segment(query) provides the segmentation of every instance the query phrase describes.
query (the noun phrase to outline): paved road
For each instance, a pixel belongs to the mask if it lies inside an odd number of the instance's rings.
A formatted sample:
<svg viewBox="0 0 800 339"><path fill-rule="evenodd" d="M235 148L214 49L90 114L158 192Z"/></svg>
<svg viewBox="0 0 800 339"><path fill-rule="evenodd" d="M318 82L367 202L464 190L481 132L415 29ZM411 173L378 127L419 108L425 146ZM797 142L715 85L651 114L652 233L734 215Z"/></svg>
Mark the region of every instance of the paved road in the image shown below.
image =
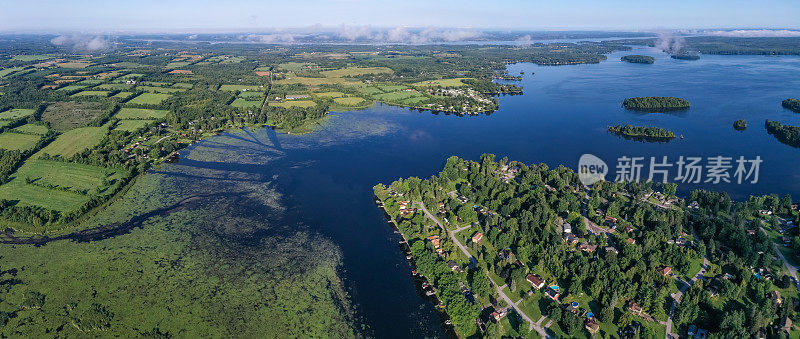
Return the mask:
<svg viewBox="0 0 800 339"><path fill-rule="evenodd" d="M674 312L682 297L683 293L691 287L709 267L710 263L704 256L704 261L703 265L701 269L695 276L691 278L689 282L680 279L673 275L673 278L677 280L682 282L682 286L679 291L671 295L674 300L668 316L668 320L666 322L666 332L665 339L676 338L679 336L675 333L671 333L671 329L673 321Z"/></svg>
<svg viewBox="0 0 800 339"><path fill-rule="evenodd" d="M789 272L791 277L797 279L797 267L789 263L782 253L778 247L780 245L774 244L774 247L776 252L779 257L783 261ZM760 229L766 236L767 234L766 230L762 227L760 227Z"/></svg>
<svg viewBox="0 0 800 339"><path fill-rule="evenodd" d="M505 300L507 304L514 308L519 315L529 322L530 325L529 330L535 330L544 338L550 338L544 329L531 319L520 309L518 304L512 302L511 300L501 289L506 285L500 286L496 286L489 276L488 271L484 271L486 275L495 287L499 295ZM454 242L470 260L472 266L477 268L477 259L472 256L467 249L454 235L455 233L465 228L458 229L455 231L450 231L427 210L423 203L418 202L416 203L429 219L433 220L437 225L448 233L450 237Z"/></svg>

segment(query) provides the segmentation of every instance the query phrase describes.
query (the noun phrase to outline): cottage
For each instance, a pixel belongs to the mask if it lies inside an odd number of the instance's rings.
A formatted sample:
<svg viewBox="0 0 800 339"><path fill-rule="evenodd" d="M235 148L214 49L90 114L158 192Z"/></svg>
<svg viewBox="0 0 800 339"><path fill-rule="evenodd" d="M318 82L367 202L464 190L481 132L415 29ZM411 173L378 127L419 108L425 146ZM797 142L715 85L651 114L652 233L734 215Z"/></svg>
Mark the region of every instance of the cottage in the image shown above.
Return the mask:
<svg viewBox="0 0 800 339"><path fill-rule="evenodd" d="M594 245L586 243L582 243L579 247L581 251L583 251L588 253L592 253L596 250L597 246L598 245Z"/></svg>
<svg viewBox="0 0 800 339"><path fill-rule="evenodd" d="M641 315L643 311L642 307L636 303L632 301L631 300L628 304L627 309L629 312L635 315Z"/></svg>
<svg viewBox="0 0 800 339"><path fill-rule="evenodd" d="M564 225L563 223L562 229L564 233L570 233L572 232L572 228L571 224L567 223L565 223Z"/></svg>
<svg viewBox="0 0 800 339"><path fill-rule="evenodd" d="M586 330L590 332L591 334L595 334L599 329L600 327L598 323L593 319L587 319L585 326Z"/></svg>
<svg viewBox="0 0 800 339"><path fill-rule="evenodd" d="M766 294L766 297L774 301L778 304L782 303L782 299L779 291L773 291Z"/></svg>
<svg viewBox="0 0 800 339"><path fill-rule="evenodd" d="M447 263L451 270L452 271L458 273L462 273L463 271L463 270L460 265L453 260L449 260Z"/></svg>
<svg viewBox="0 0 800 339"><path fill-rule="evenodd" d="M618 254L618 250L614 247L610 246L608 246L604 248L607 254L608 253L613 253Z"/></svg>
<svg viewBox="0 0 800 339"><path fill-rule="evenodd" d="M627 238L626 240L625 238L625 242L629 244L635 244L636 240L635 242L635 239L631 238Z"/></svg>
<svg viewBox="0 0 800 339"><path fill-rule="evenodd" d="M665 276L671 274L671 267L667 266L660 266L658 269L659 273L660 273Z"/></svg>
<svg viewBox="0 0 800 339"><path fill-rule="evenodd" d="M551 287L548 287L545 292L545 293L547 296L549 298L557 302L559 301L559 293Z"/></svg>
<svg viewBox="0 0 800 339"><path fill-rule="evenodd" d="M529 274L526 276L526 280L530 282L533 287L537 289L541 289L545 285L545 281L540 276L533 274Z"/></svg>
<svg viewBox="0 0 800 339"><path fill-rule="evenodd" d="M476 243L480 243L483 237L483 234L481 232L477 232L477 233L473 235L472 240L472 242Z"/></svg>
<svg viewBox="0 0 800 339"><path fill-rule="evenodd" d="M564 235L564 240L568 243L573 244L571 243L576 243L578 242L578 238L574 235L570 233Z"/></svg>
<svg viewBox="0 0 800 339"><path fill-rule="evenodd" d="M433 244L435 248L439 248L441 239L440 238L438 235L433 235L426 238Z"/></svg>

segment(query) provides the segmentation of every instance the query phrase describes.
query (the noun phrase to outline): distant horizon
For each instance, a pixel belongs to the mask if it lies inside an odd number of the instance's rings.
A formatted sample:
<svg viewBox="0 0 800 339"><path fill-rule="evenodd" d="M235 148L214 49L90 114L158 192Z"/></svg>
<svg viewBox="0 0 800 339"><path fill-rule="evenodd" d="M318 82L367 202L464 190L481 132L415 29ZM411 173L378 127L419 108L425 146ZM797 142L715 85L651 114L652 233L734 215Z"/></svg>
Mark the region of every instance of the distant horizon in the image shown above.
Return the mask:
<svg viewBox="0 0 800 339"><path fill-rule="evenodd" d="M223 3L206 0L142 1L109 3L96 0L78 2L44 1L9 2L0 15L0 32L93 32L165 33L252 32L264 30L299 29L310 27L423 27L538 31L635 31L693 29L800 29L800 0L768 0L757 2L741 0L710 0L699 2L688 0L655 0L644 3L615 0L596 1L586 0L574 0L560 3L513 0L499 0L490 3L476 0L443 0L439 1L411 0L389 0L378 3L366 0L298 0L287 2L244 0L234 0Z"/></svg>

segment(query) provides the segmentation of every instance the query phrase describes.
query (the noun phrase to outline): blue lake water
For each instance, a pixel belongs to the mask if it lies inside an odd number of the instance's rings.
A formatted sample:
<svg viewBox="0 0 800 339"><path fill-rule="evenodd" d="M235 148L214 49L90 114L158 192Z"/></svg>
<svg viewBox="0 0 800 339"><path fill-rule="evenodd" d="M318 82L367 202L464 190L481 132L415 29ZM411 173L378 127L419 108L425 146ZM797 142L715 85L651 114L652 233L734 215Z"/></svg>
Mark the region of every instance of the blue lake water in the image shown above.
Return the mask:
<svg viewBox="0 0 800 339"><path fill-rule="evenodd" d="M381 337L445 336L433 305L417 294L406 259L396 244L400 237L395 235L372 200L372 185L411 176L428 177L440 172L446 158L453 155L477 160L482 153L492 153L527 163L545 163L553 167L561 164L575 169L581 153L594 153L613 167L620 156L668 157L672 163L680 156L762 157L758 184L679 185L679 194L698 187L726 191L739 200L752 194L787 193L800 198L800 149L782 144L764 130L765 118L800 126L800 115L781 108L782 99L800 96L800 57L737 56L703 56L697 61L679 61L648 47L635 50L610 54L608 60L598 64L550 67L522 64L509 65L511 75L524 71L524 95L500 97L500 110L490 115L466 116L435 114L382 105L363 110L335 113L317 132L300 136L261 131L217 137L243 140L240 144L228 143L225 147L240 154L240 160L233 158L213 166L230 171L257 171L274 182L288 208L277 222L289 225L302 224L332 239L343 252L343 274L368 334ZM693 108L677 113L637 113L620 108L623 98L636 96L674 96L689 99ZM685 137L665 143L649 143L627 140L608 134L605 126L622 123L663 127ZM651 55L658 59L654 65L632 64L619 61L621 56L633 53ZM257 166L241 161L255 153L270 154L270 163ZM731 123L738 119L747 119L749 126L745 132L734 131ZM192 160L180 160L183 166L209 166ZM208 146L211 141L203 141L189 150L189 159L196 148Z"/></svg>

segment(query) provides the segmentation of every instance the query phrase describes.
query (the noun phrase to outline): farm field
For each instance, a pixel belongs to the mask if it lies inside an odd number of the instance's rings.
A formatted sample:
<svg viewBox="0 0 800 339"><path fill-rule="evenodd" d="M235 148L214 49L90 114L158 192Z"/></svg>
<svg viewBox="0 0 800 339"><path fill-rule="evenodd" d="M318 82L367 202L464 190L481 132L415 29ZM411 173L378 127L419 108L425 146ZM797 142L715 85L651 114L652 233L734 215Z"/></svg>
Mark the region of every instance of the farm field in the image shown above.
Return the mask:
<svg viewBox="0 0 800 339"><path fill-rule="evenodd" d="M176 88L188 89L192 89L194 86L193 84L189 83L176 83L171 86L171 87Z"/></svg>
<svg viewBox="0 0 800 339"><path fill-rule="evenodd" d="M33 109L11 109L1 112L0 113L0 120L14 120L32 115L37 111Z"/></svg>
<svg viewBox="0 0 800 339"><path fill-rule="evenodd" d="M6 127L7 126L14 122L13 121L5 120L0 120L0 128Z"/></svg>
<svg viewBox="0 0 800 339"><path fill-rule="evenodd" d="M342 97L340 98L336 98L335 97L334 102L340 105L347 106L355 106L361 104L365 102L365 99L358 97Z"/></svg>
<svg viewBox="0 0 800 339"><path fill-rule="evenodd" d="M127 131L130 132L135 131L146 126L147 124L151 123L156 120L136 119L138 120L119 120L114 129L117 130Z"/></svg>
<svg viewBox="0 0 800 339"><path fill-rule="evenodd" d="M82 85L86 85L88 86L101 84L103 81L104 80L94 79L86 79L88 80L83 80L76 83L77 84Z"/></svg>
<svg viewBox="0 0 800 339"><path fill-rule="evenodd" d="M63 68L85 68L91 65L91 63L90 62L82 61L68 61L70 62L65 62L56 64L56 66Z"/></svg>
<svg viewBox="0 0 800 339"><path fill-rule="evenodd" d="M178 68L186 66L190 64L190 62L182 61L178 61L180 62L171 62L166 65L167 68Z"/></svg>
<svg viewBox="0 0 800 339"><path fill-rule="evenodd" d="M339 98L344 96L344 94L345 93L332 91L333 92L325 92L313 93L313 95L318 97L325 98Z"/></svg>
<svg viewBox="0 0 800 339"><path fill-rule="evenodd" d="M375 95L374 97L381 101L390 102L399 102L409 98L422 96L422 94L416 91L401 91L399 92L395 92L387 93L379 95Z"/></svg>
<svg viewBox="0 0 800 339"><path fill-rule="evenodd" d="M243 98L236 98L230 105L234 107L240 108L244 108L259 107L262 105L262 101L258 100L247 100Z"/></svg>
<svg viewBox="0 0 800 339"><path fill-rule="evenodd" d="M38 153L48 153L53 156L59 155L65 158L68 158L100 143L107 133L108 129L108 124L100 127L83 127L70 130L60 135L51 143Z"/></svg>
<svg viewBox="0 0 800 339"><path fill-rule="evenodd" d="M116 98L121 99L123 100L128 98L134 94L133 92L120 92L112 96L112 98Z"/></svg>
<svg viewBox="0 0 800 339"><path fill-rule="evenodd" d="M57 102L48 106L42 114L41 120L50 123L51 128L57 131L65 131L73 128L85 126L88 123L101 116L105 111L103 104L95 102Z"/></svg>
<svg viewBox="0 0 800 339"><path fill-rule="evenodd" d="M12 68L0 69L0 78L3 78L13 73L24 69L26 67L10 67Z"/></svg>
<svg viewBox="0 0 800 339"><path fill-rule="evenodd" d="M74 97L108 97L110 93L111 92L105 91L99 91L90 90L86 91L82 91L72 95L70 96Z"/></svg>
<svg viewBox="0 0 800 339"><path fill-rule="evenodd" d="M286 108L295 107L312 107L316 105L316 103L312 101L308 100L294 100L296 101L274 102L269 103L270 106L282 107Z"/></svg>
<svg viewBox="0 0 800 339"><path fill-rule="evenodd" d="M453 79L445 79L437 80L423 81L413 84L415 86L428 86L433 87L431 86L454 87L458 87L467 86L461 81L467 79L471 78L455 78Z"/></svg>
<svg viewBox="0 0 800 339"><path fill-rule="evenodd" d="M345 77L352 77L369 74L391 74L395 72L392 69L384 67L349 67L335 70L324 71L320 72L327 77L334 77L338 78Z"/></svg>
<svg viewBox="0 0 800 339"><path fill-rule="evenodd" d="M309 86L332 85L354 85L361 84L361 82L354 80L349 80L342 78L315 78L309 77L291 76L284 79L278 80L274 83L279 84L301 84Z"/></svg>
<svg viewBox="0 0 800 339"><path fill-rule="evenodd" d="M221 91L259 91L263 92L265 90L263 86L255 85L236 85L224 84L226 85L221 85L219 89Z"/></svg>
<svg viewBox="0 0 800 339"><path fill-rule="evenodd" d="M260 100L264 96L264 92L256 91L246 91L248 92L243 92L239 93L238 97L247 99L248 100Z"/></svg>
<svg viewBox="0 0 800 339"><path fill-rule="evenodd" d="M129 104L146 105L156 105L160 104L165 100L171 97L171 94L157 93L144 93L128 101Z"/></svg>
<svg viewBox="0 0 800 339"><path fill-rule="evenodd" d="M51 189L25 183L23 178L15 178L9 182L0 186L0 199L4 199L12 202L16 202L18 206L37 206L58 211L68 211L77 209L88 201L89 197L78 193Z"/></svg>
<svg viewBox="0 0 800 339"><path fill-rule="evenodd" d="M110 83L106 84L102 84L95 87L92 89L105 90L125 90L129 89L133 86L128 84L122 83Z"/></svg>
<svg viewBox="0 0 800 339"><path fill-rule="evenodd" d="M127 120L136 119L160 119L165 117L170 111L164 110L151 109L131 108L121 108L115 117L119 119L129 119Z"/></svg>
<svg viewBox="0 0 800 339"><path fill-rule="evenodd" d="M82 89L88 87L87 85L70 85L63 87L56 90L57 91L69 92Z"/></svg>
<svg viewBox="0 0 800 339"><path fill-rule="evenodd" d="M376 94L380 94L384 93L383 91L376 87L372 86L362 86L358 88L359 92L360 92L366 95L371 96Z"/></svg>
<svg viewBox="0 0 800 339"><path fill-rule="evenodd" d="M53 57L45 55L16 55L10 59L17 61L31 62L32 61L40 61L52 59Z"/></svg>
<svg viewBox="0 0 800 339"><path fill-rule="evenodd" d="M119 170L89 165L48 160L37 160L26 161L19 169L14 176L18 178L29 178L33 183L38 185L58 187L59 189L72 191L84 194L96 189L100 192L115 184L118 180L127 175L124 170Z"/></svg>
<svg viewBox="0 0 800 339"><path fill-rule="evenodd" d="M148 86L139 86L136 88L146 92L157 93L176 93L185 91L185 89L177 88L162 87Z"/></svg>
<svg viewBox="0 0 800 339"><path fill-rule="evenodd" d="M288 71L295 72L311 68L319 67L315 63L292 62L287 62L285 63L281 63L277 65L277 68L283 70ZM258 71L269 71L269 67L260 67L255 70Z"/></svg>
<svg viewBox="0 0 800 339"><path fill-rule="evenodd" d="M14 132L26 134L33 134L42 135L46 134L49 130L46 126L39 124L29 123L24 125L23 125L13 129Z"/></svg>
<svg viewBox="0 0 800 339"><path fill-rule="evenodd" d="M404 90L409 88L403 85L390 85L382 84L380 85L376 85L377 88L382 91L386 93L392 92L396 92Z"/></svg>
<svg viewBox="0 0 800 339"><path fill-rule="evenodd" d="M29 150L34 148L41 138L39 135L25 134L10 132L0 133L0 149L24 151Z"/></svg>

